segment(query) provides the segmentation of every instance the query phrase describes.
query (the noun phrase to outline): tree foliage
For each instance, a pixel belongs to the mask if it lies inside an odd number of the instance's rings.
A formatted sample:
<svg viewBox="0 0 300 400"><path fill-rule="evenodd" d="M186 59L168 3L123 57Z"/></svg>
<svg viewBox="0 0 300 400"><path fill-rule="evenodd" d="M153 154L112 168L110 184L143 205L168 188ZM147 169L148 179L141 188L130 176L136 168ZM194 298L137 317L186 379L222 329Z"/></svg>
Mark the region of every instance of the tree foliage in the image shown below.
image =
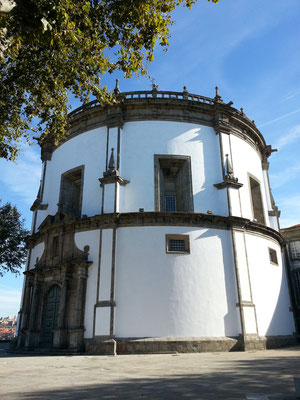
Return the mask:
<svg viewBox="0 0 300 400"><path fill-rule="evenodd" d="M107 92L106 87L101 86L101 75L121 70L127 78L134 74L146 74L148 63L153 60L154 45L158 42L165 50L169 43L169 28L172 23L171 14L174 9L181 4L189 8L198 0L15 0L14 6L9 13L0 10L0 157L13 160L18 154L18 141L23 137L30 139L28 133L33 129L41 142L50 135L56 140L65 134L67 125L68 93L72 93L85 103L91 95L103 102L115 102L112 94ZM32 123L36 117L39 122L34 130ZM216 4L218 0L211 0Z"/></svg>
<svg viewBox="0 0 300 400"><path fill-rule="evenodd" d="M26 251L25 238L29 233L24 227L24 220L22 220L17 208L9 203L2 205L0 200L0 277L6 272L11 272L15 274L20 274L19 269L21 269L25 262L26 256Z"/></svg>

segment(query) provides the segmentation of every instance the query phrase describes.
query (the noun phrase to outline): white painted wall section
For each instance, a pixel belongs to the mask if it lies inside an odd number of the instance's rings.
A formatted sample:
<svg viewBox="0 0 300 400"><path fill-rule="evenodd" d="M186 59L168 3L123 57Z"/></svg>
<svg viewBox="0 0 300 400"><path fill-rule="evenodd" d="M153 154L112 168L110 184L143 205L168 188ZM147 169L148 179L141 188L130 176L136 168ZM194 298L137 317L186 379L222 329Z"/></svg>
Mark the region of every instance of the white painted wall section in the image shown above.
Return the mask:
<svg viewBox="0 0 300 400"><path fill-rule="evenodd" d="M226 194L222 191L218 191L213 185L222 181L222 176L220 164L220 157L219 140L213 128L194 124L163 121L146 121L142 122L131 122L125 124L122 131L121 160L121 167L122 177L131 181L128 185L120 191L120 212L133 212L143 208L147 211L154 211L154 154L191 156L192 178L195 212L206 212L210 210L219 215L227 215Z"/></svg>
<svg viewBox="0 0 300 400"><path fill-rule="evenodd" d="M235 231L233 233L235 242L236 260L240 283L241 301L245 301L250 302L252 301L250 286L249 278L248 263L246 249L245 247L244 234L243 232Z"/></svg>
<svg viewBox="0 0 300 400"><path fill-rule="evenodd" d="M110 300L111 278L112 256L112 234L113 232L111 228L106 230L102 230L102 240L100 260L100 276L99 299L101 301L105 301Z"/></svg>
<svg viewBox="0 0 300 400"><path fill-rule="evenodd" d="M85 314L84 324L85 328L85 338L88 338L92 337L93 329L94 307L96 302L97 288L98 262L99 256L99 246L100 230L90 230L92 231L81 232L75 234L75 243L77 247L82 251L86 245L90 246L88 260L93 262L88 269L88 277L86 291Z"/></svg>
<svg viewBox="0 0 300 400"><path fill-rule="evenodd" d="M289 310L290 304L286 276L284 265L282 264L281 249L279 245L275 241L258 236L247 234L246 238L249 267L252 288L253 300L256 306L259 336L286 335L291 335L295 331L292 313ZM268 248L276 249L279 264L278 266L271 263Z"/></svg>
<svg viewBox="0 0 300 400"><path fill-rule="evenodd" d="M115 336L120 337L206 337L237 336L240 332L240 323L238 310L236 306L237 300L236 287L230 240L230 235L229 231L200 229L188 227L133 227L117 229L117 236L116 283ZM165 243L165 236L167 234L188 234L190 238L191 253L188 255L166 254Z"/></svg>

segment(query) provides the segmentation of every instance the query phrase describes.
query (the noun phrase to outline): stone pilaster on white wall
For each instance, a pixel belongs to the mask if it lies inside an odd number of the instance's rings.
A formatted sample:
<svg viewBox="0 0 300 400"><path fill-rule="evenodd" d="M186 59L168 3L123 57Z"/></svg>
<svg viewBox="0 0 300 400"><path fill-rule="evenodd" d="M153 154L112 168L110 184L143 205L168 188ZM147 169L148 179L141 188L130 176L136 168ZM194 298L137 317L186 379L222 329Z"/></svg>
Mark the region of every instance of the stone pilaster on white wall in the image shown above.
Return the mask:
<svg viewBox="0 0 300 400"><path fill-rule="evenodd" d="M256 315L255 305L253 303L252 293L249 272L248 260L246 244L244 234L244 232L234 230L233 234L235 257L237 280L239 295L239 305L241 312L241 316L243 327L243 334L245 335L258 334L257 328Z"/></svg>

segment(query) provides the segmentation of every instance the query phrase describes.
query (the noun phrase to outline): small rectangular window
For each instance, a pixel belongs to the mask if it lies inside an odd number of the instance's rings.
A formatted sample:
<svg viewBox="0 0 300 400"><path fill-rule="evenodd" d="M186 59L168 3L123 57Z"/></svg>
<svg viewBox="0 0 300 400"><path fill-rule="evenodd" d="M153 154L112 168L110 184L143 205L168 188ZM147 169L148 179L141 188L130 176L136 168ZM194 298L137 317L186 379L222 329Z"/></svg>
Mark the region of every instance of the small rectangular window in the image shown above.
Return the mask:
<svg viewBox="0 0 300 400"><path fill-rule="evenodd" d="M290 253L291 259L296 260L294 259L299 259L300 261L300 241L292 241L289 243Z"/></svg>
<svg viewBox="0 0 300 400"><path fill-rule="evenodd" d="M167 234L166 237L166 252L168 253L185 254L189 254L190 252L189 237L189 235L185 235Z"/></svg>
<svg viewBox="0 0 300 400"><path fill-rule="evenodd" d="M176 211L176 196L172 195L166 195L165 198L165 211Z"/></svg>
<svg viewBox="0 0 300 400"><path fill-rule="evenodd" d="M277 254L276 250L269 248L269 254L270 262L274 264L278 265L278 261Z"/></svg>

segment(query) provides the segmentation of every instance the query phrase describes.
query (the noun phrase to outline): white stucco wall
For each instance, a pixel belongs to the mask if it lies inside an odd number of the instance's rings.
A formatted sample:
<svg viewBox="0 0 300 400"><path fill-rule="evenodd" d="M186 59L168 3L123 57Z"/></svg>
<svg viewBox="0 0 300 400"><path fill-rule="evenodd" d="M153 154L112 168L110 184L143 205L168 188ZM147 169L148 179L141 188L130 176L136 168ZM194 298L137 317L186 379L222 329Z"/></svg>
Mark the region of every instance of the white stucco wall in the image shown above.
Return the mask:
<svg viewBox="0 0 300 400"><path fill-rule="evenodd" d="M88 260L93 262L88 269L88 277L86 289L85 316L84 319L85 333L85 337L92 337L93 329L94 310L94 306L96 302L97 290L98 262L99 256L99 246L100 230L93 230L91 231L81 232L75 234L75 243L80 250L83 250L86 245L90 246L90 248L88 256Z"/></svg>
<svg viewBox="0 0 300 400"><path fill-rule="evenodd" d="M47 162L43 204L48 204L48 210L38 212L37 228L48 214L53 215L57 212L57 204L59 200L61 177L62 173L84 164L83 198L82 203L82 213L90 216L101 213L101 190L98 178L102 177L105 170L107 132L105 127L89 131L84 133L73 138L60 146L53 152L51 161Z"/></svg>
<svg viewBox="0 0 300 400"><path fill-rule="evenodd" d="M247 252L253 299L256 309L259 335L263 336L282 335L291 335L295 331L292 312L289 311L290 304L288 290L285 268L282 262L281 249L279 245L275 241L247 233L246 238ZM269 247L277 251L278 266L271 263L269 257Z"/></svg>
<svg viewBox="0 0 300 400"><path fill-rule="evenodd" d="M186 155L191 157L192 178L195 212L206 212L211 209L214 214L227 215L226 196L225 191L218 191L213 185L222 181L222 172L220 158L219 140L213 128L194 124L164 121L127 122L122 129L121 138L121 164L120 173L123 178L130 180L130 184L120 190L120 212L127 212L138 211L140 207L150 212L154 210L154 154Z"/></svg>
<svg viewBox="0 0 300 400"><path fill-rule="evenodd" d="M132 227L117 229L116 285L115 333L116 337L199 337L203 336L210 337L235 336L240 333L240 326L238 309L236 305L237 300L236 287L229 231L201 229L186 227ZM165 243L165 236L167 234L189 234L191 254L166 254Z"/></svg>
<svg viewBox="0 0 300 400"><path fill-rule="evenodd" d="M251 203L251 197L248 174L252 175L260 182L262 199L263 203L266 226L270 225L267 211L268 211L266 195L266 190L263 175L261 160L259 153L252 146L242 139L234 135L230 135L230 141L233 167L235 176L243 186L239 190L241 206L242 217L254 220ZM239 212L235 215L239 216Z"/></svg>

